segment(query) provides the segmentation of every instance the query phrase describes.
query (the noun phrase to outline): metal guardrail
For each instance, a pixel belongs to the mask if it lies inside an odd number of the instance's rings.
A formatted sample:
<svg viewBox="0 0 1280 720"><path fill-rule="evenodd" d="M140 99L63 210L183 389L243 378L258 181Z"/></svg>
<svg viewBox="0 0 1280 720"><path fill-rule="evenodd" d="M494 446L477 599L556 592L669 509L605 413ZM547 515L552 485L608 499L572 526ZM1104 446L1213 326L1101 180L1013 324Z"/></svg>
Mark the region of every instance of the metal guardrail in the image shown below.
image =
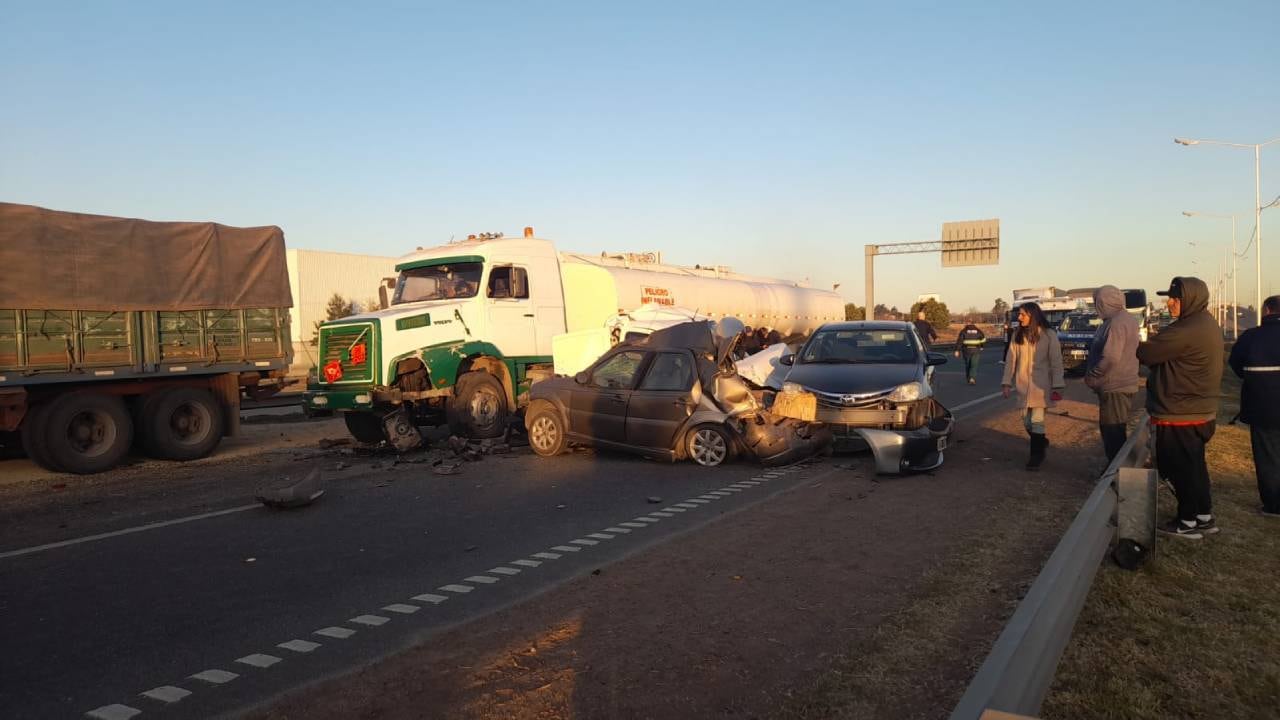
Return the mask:
<svg viewBox="0 0 1280 720"><path fill-rule="evenodd" d="M1125 530L1124 536L1149 544L1148 532L1154 538L1155 496L1155 471L1144 467L1150 458L1148 417L1145 411L1139 415L1137 428L1105 471L1005 627L950 716L951 720L979 720L988 709L1032 717L1038 713L1097 571L1119 527Z"/></svg>

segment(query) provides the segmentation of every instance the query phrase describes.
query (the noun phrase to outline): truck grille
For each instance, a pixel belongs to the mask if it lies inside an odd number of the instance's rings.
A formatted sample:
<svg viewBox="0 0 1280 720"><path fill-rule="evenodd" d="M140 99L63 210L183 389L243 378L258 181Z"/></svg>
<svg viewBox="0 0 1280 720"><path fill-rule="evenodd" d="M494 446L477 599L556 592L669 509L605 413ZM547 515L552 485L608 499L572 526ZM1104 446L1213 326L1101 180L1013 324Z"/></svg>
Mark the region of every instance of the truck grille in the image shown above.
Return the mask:
<svg viewBox="0 0 1280 720"><path fill-rule="evenodd" d="M354 323L320 327L320 379L324 378L323 367L336 360L342 368L342 376L338 383L357 382L371 382L373 378L373 371L377 348L376 333L373 325L368 323ZM353 349L360 345L364 345L364 352L360 353L358 349L353 353ZM361 362L353 360L354 353Z"/></svg>

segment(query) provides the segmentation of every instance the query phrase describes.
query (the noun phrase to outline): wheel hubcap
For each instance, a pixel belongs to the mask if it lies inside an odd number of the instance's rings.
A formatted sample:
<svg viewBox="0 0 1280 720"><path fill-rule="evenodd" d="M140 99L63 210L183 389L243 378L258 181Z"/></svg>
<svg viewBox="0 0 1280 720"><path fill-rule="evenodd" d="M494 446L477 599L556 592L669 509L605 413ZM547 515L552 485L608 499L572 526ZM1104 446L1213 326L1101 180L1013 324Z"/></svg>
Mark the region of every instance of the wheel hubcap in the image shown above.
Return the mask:
<svg viewBox="0 0 1280 720"><path fill-rule="evenodd" d="M473 419L478 426L488 426L494 424L497 420L499 412L499 399L494 391L490 388L483 388L476 391L471 400L470 409Z"/></svg>
<svg viewBox="0 0 1280 720"><path fill-rule="evenodd" d="M532 425L530 439L536 448L543 450L548 450L554 446L558 438L558 432L554 422L548 418L544 417L538 417Z"/></svg>
<svg viewBox="0 0 1280 720"><path fill-rule="evenodd" d="M713 430L703 429L695 432L691 445L693 459L700 465L716 465L723 461L727 453L727 448L722 436Z"/></svg>
<svg viewBox="0 0 1280 720"><path fill-rule="evenodd" d="M208 409L200 405L188 403L184 403L176 408L169 418L169 426L174 439L183 444L192 444L197 443L204 439L210 428L212 419L209 414Z"/></svg>
<svg viewBox="0 0 1280 720"><path fill-rule="evenodd" d="M68 425L66 435L71 448L76 452L88 456L95 457L105 452L114 444L117 430L113 421L108 415L94 411L83 411L73 416Z"/></svg>

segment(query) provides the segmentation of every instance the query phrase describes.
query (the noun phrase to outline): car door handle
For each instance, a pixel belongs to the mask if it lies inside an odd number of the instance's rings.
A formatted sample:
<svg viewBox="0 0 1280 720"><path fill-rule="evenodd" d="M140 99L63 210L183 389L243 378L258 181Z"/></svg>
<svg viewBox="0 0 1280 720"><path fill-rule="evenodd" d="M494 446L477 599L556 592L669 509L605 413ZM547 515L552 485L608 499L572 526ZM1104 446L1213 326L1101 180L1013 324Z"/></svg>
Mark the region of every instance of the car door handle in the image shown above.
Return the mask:
<svg viewBox="0 0 1280 720"><path fill-rule="evenodd" d="M526 317L531 318L535 317L535 314L533 313L526 313L522 316Z"/></svg>

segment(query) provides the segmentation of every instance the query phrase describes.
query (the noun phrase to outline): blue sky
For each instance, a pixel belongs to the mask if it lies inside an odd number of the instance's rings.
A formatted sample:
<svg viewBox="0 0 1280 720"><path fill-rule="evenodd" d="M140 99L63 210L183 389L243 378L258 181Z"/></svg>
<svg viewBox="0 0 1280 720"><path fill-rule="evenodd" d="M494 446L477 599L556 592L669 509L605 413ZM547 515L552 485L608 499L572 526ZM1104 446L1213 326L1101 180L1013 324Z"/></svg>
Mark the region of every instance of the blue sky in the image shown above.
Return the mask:
<svg viewBox="0 0 1280 720"><path fill-rule="evenodd" d="M937 239L943 221L1000 217L1004 240L998 267L942 270L936 255L885 257L877 267L877 301L905 306L921 293L939 292L953 308L985 308L1017 286L1114 284L1157 289L1175 274L1213 275L1230 238L1230 223L1182 217L1180 210L1238 214L1242 249L1254 222L1252 151L1173 145L1174 135L1256 143L1280 136L1280 30L1272 3L982 3L678 3L281 3L17 3L0 1L0 199L62 209L137 217L281 225L291 246L396 255L475 231L517 232L528 224L570 251L660 250L670 262L727 264L741 271L832 284L861 305L864 244ZM1280 209L1264 212L1264 286L1280 292ZM1263 203L1280 194L1280 143L1262 151ZM1253 250L1241 266L1241 300L1253 301Z"/></svg>

